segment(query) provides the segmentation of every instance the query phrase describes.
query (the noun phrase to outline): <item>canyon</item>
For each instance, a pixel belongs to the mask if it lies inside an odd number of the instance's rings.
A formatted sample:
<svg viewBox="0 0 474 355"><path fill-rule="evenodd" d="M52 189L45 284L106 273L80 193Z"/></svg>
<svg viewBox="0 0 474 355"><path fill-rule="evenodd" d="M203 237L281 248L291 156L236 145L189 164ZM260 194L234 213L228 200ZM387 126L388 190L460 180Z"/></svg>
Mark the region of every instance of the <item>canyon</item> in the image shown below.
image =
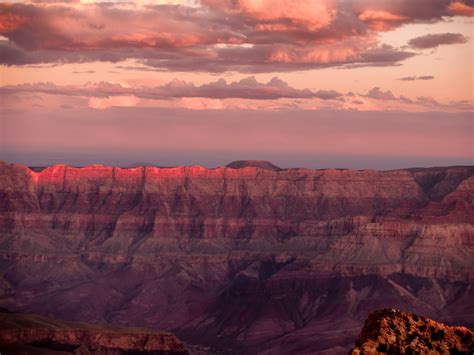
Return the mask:
<svg viewBox="0 0 474 355"><path fill-rule="evenodd" d="M284 354L345 353L351 349L368 313L381 308L396 308L451 324L473 327L474 229L474 166L405 169L389 171L330 169L325 170L279 169L273 165L240 162L211 170L197 166L172 168L146 167L122 168L99 165L76 168L64 165L33 169L20 165L0 162L0 306L19 312L30 312L65 320L153 328L172 332L188 344L208 353Z"/></svg>

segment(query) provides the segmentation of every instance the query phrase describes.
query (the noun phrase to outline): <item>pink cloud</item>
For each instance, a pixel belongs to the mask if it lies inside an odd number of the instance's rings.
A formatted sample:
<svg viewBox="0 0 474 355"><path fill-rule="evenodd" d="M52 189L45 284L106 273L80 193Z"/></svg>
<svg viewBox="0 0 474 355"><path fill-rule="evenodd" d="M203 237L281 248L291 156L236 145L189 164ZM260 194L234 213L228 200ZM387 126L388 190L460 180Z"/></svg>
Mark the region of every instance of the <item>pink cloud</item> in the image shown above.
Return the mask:
<svg viewBox="0 0 474 355"><path fill-rule="evenodd" d="M410 23L441 21L445 17L470 13L472 7L463 2L452 2L448 0L421 0L416 2L407 0L387 1L364 0L354 1L325 0L321 1L302 0L297 2L278 0L246 0L226 1L204 0L201 6L193 7L173 5L142 5L131 3L106 3L88 4L56 3L0 4L0 34L10 40L0 42L0 63L8 65L20 65L40 63L69 63L97 61L119 62L128 59L134 59L143 65L162 70L223 72L228 71L251 72L290 71L332 66L358 65L372 66L393 65L415 55L409 51L380 44L378 33Z"/></svg>
<svg viewBox="0 0 474 355"><path fill-rule="evenodd" d="M380 87L375 87L370 90L369 91L366 96L372 98L380 100L394 100L395 98L391 91L384 91L379 88Z"/></svg>
<svg viewBox="0 0 474 355"><path fill-rule="evenodd" d="M364 10L359 16L360 20L368 24L369 27L375 30L380 31L386 31L397 27L401 24L410 19L406 16L398 15L382 10Z"/></svg>
<svg viewBox="0 0 474 355"><path fill-rule="evenodd" d="M343 96L343 94L333 90L324 90L314 91L307 89L297 89L290 86L285 82L275 77L267 83L260 83L252 76L237 82L227 83L223 78L213 82L197 86L193 83L176 79L164 85L155 87L127 87L117 84L102 82L80 86L61 86L50 83L39 83L0 87L0 94L11 94L23 92L57 95L82 96L105 98L116 96L130 96L147 99L199 98L220 99L235 98L261 100L274 100L282 98L308 98L335 99Z"/></svg>
<svg viewBox="0 0 474 355"><path fill-rule="evenodd" d="M225 107L224 103L220 100L216 99L202 98L182 98L174 103L174 106L178 108L184 108L196 110L220 109L224 109Z"/></svg>
<svg viewBox="0 0 474 355"><path fill-rule="evenodd" d="M474 16L474 7L460 1L457 1L450 3L448 9L449 7L450 12L455 15L465 16L469 16L470 17Z"/></svg>
<svg viewBox="0 0 474 355"><path fill-rule="evenodd" d="M238 10L244 13L252 19L270 22L259 25L272 25L272 21L287 21L293 25L286 28L302 27L313 31L329 25L335 17L336 11L336 1L330 0L313 1L311 0L300 0L297 2L282 0L263 0L259 1L247 0L238 0ZM273 25L283 25L273 23Z"/></svg>
<svg viewBox="0 0 474 355"><path fill-rule="evenodd" d="M270 63L299 63L303 64L316 63L320 64L339 63L345 63L359 60L359 52L356 46L342 45L331 45L329 46L320 46L317 48L296 48L294 47L278 48L273 51L267 61Z"/></svg>
<svg viewBox="0 0 474 355"><path fill-rule="evenodd" d="M7 13L1 13L0 16L0 33L6 33L14 30L21 26L26 22L27 18L23 16L6 12Z"/></svg>
<svg viewBox="0 0 474 355"><path fill-rule="evenodd" d="M95 109L101 109L99 110L106 109L112 107L135 107L139 103L140 99L134 96L130 95L124 96L114 96L102 98L103 97L93 97L89 98L88 107Z"/></svg>
<svg viewBox="0 0 474 355"><path fill-rule="evenodd" d="M113 107L144 107L183 108L203 110L208 109L227 109L272 110L338 108L342 109L371 110L442 111L448 112L465 111L474 111L473 101L439 102L430 97L422 96L415 98L395 95L392 91L374 87L364 94L342 93L329 89L310 90L294 88L276 77L265 83L258 82L253 76L238 81L229 83L222 79L198 86L193 83L176 79L164 85L155 87L141 86L126 86L105 82L77 86L67 85L63 86L50 83L26 84L0 87L0 96L5 107L18 107L27 108L33 103L45 107L62 107L62 105L81 107L87 106L96 109L107 109ZM407 77L403 80L428 80L430 76Z"/></svg>

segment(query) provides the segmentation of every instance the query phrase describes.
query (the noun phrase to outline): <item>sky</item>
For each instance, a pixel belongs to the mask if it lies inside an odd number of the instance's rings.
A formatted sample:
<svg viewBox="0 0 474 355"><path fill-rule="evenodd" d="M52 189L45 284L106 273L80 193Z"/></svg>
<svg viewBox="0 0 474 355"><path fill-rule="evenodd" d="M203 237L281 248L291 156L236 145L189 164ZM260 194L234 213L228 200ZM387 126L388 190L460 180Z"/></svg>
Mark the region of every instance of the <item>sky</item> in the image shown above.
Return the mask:
<svg viewBox="0 0 474 355"><path fill-rule="evenodd" d="M240 159L268 159L280 167L386 169L420 166L472 165L474 128L474 1L431 0L196 0L146 1L0 1L0 160L38 166L62 163L80 166L97 163L125 166L148 163L163 166L196 165L215 167Z"/></svg>

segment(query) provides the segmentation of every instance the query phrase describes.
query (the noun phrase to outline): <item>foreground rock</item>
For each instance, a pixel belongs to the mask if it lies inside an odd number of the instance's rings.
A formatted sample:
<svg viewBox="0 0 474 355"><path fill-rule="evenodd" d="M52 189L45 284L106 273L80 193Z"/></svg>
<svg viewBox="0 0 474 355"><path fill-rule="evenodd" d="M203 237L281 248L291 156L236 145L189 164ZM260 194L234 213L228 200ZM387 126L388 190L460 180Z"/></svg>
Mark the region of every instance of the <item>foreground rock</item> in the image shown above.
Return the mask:
<svg viewBox="0 0 474 355"><path fill-rule="evenodd" d="M76 323L57 320L30 314L20 314L4 312L0 312L0 350L6 354L14 353L37 354L44 354L60 352L63 354L67 353L82 354L112 354L116 355L133 353L134 354L155 354L184 355L189 353L176 336L170 333L154 331L150 329L140 328L131 328L108 325L99 325L83 323Z"/></svg>
<svg viewBox="0 0 474 355"><path fill-rule="evenodd" d="M431 354L472 354L474 351L474 333L466 327L448 326L426 318L418 316L414 314L401 312L394 309L384 309L370 314L365 322L364 326L355 346L350 353L351 355L368 354Z"/></svg>
<svg viewBox="0 0 474 355"><path fill-rule="evenodd" d="M276 171L258 167L204 169L200 167L159 168L143 167L126 169L97 165L81 168L58 165L35 171L21 165L0 163L0 305L12 310L49 315L62 319L149 327L171 331L187 342L215 352L290 354L295 353L348 353L368 312L383 308L396 308L424 315L446 323L473 326L474 272L474 167L462 167L377 171L285 169Z"/></svg>

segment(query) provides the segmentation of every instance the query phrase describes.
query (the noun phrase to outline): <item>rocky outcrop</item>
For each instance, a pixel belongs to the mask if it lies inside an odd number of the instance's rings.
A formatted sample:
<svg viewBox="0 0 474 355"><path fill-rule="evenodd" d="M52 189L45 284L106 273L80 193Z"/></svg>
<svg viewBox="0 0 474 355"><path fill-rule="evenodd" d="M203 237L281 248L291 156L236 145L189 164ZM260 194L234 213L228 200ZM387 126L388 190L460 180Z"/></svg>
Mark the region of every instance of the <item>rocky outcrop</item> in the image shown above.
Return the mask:
<svg viewBox="0 0 474 355"><path fill-rule="evenodd" d="M471 326L474 312L468 300L473 299L474 255L474 167L462 167L401 170L393 171L313 170L301 169L269 170L261 167L223 168L182 167L172 168L142 167L125 169L98 165L81 168L58 165L35 171L23 166L0 163L0 304L12 309L52 315L64 319L146 326L176 332L183 340L219 351L302 353L307 349L313 351L347 352L367 312L384 307L396 307L448 322Z"/></svg>
<svg viewBox="0 0 474 355"><path fill-rule="evenodd" d="M225 166L229 168L238 169L248 167L252 167L264 169L273 171L277 171L282 170L282 169L268 161L258 160L240 160L229 163Z"/></svg>
<svg viewBox="0 0 474 355"><path fill-rule="evenodd" d="M364 326L356 342L356 346L350 351L350 355L379 354L472 354L474 351L474 332L465 327L453 326L448 326L430 319L412 314L393 309L384 309L370 314L365 322Z"/></svg>
<svg viewBox="0 0 474 355"><path fill-rule="evenodd" d="M30 314L23 314L11 313L2 311L0 315L0 349L12 353L22 352L33 353L62 351L60 353L83 354L160 354L169 354L184 355L189 353L181 342L172 333L154 331L150 329L140 328L129 328L110 325L99 325L83 323L76 323L57 320Z"/></svg>

